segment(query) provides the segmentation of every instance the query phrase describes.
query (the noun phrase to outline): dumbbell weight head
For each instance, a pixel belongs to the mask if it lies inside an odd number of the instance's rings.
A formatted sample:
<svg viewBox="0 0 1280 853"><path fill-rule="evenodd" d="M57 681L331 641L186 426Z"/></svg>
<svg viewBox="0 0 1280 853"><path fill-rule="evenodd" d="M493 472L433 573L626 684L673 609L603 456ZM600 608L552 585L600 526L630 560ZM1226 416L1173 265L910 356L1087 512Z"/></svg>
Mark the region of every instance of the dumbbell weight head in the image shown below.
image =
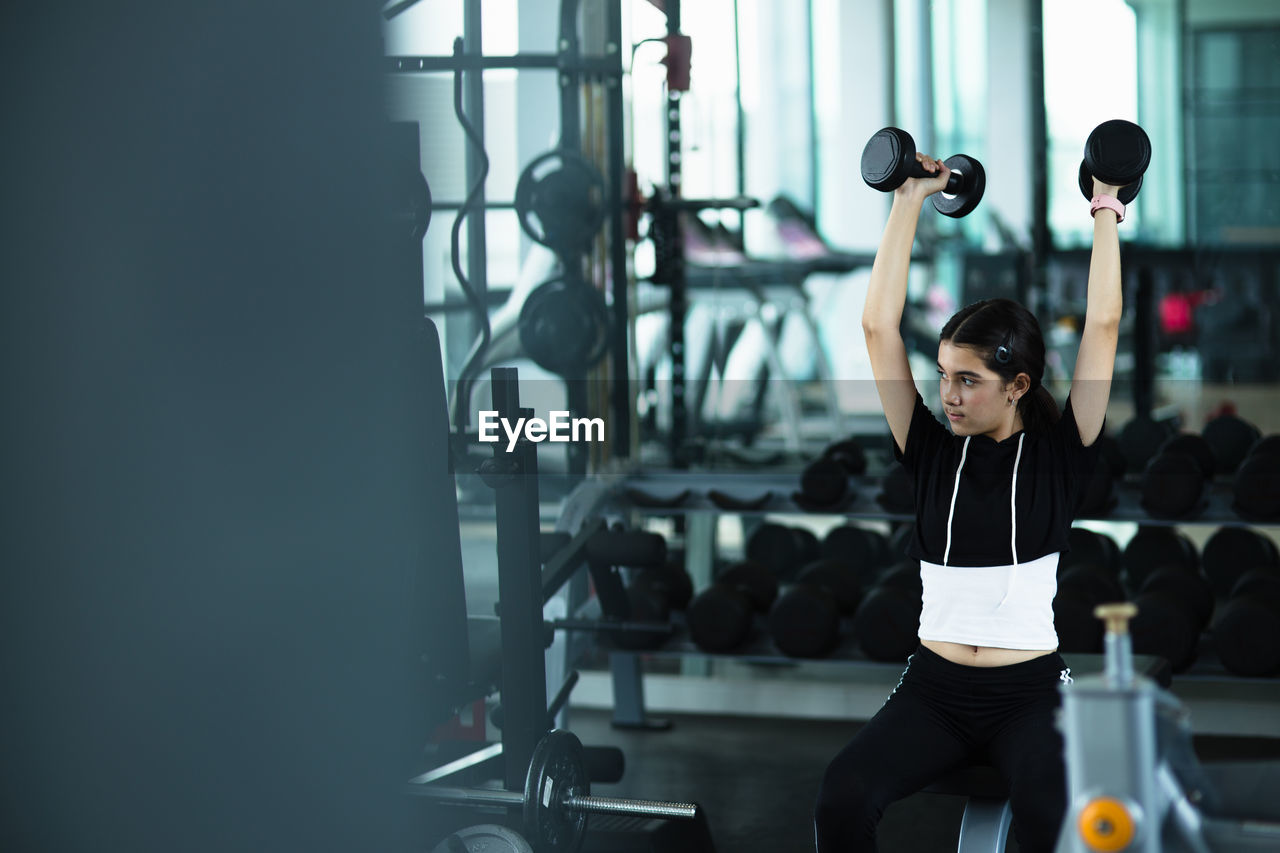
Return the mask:
<svg viewBox="0 0 1280 853"><path fill-rule="evenodd" d="M1140 504L1146 512L1154 518L1167 519L1185 518L1199 511L1203 506L1205 478L1202 460L1188 452L1177 450L1165 450L1149 461L1143 473Z"/></svg>
<svg viewBox="0 0 1280 853"><path fill-rule="evenodd" d="M824 587L809 583L794 583L787 586L778 597L769 613L770 632L778 649L788 657L811 658L824 657L834 649L839 639L840 610L834 596Z"/></svg>
<svg viewBox="0 0 1280 853"><path fill-rule="evenodd" d="M1251 446L1260 438L1261 434L1257 427L1234 414L1223 414L1209 421L1205 426L1201 433L1210 448L1215 460L1215 472L1221 474L1235 472L1248 454Z"/></svg>
<svg viewBox="0 0 1280 853"><path fill-rule="evenodd" d="M1246 527L1224 526L1215 532L1205 544L1202 554L1203 569L1217 597L1224 599L1228 597L1231 590L1243 575L1254 569L1272 570L1280 573L1280 552L1272 540L1255 530Z"/></svg>
<svg viewBox="0 0 1280 853"><path fill-rule="evenodd" d="M703 651L719 654L733 651L742 645L749 635L753 617L753 608L750 599L742 588L722 581L717 581L698 593L690 602L686 611L686 620L691 639Z"/></svg>
<svg viewBox="0 0 1280 853"><path fill-rule="evenodd" d="M1211 631L1214 648L1226 669L1234 674L1249 677L1266 676L1280 673L1280 575L1268 570L1256 570L1243 575L1232 590L1230 599L1221 609Z"/></svg>
<svg viewBox="0 0 1280 853"><path fill-rule="evenodd" d="M1079 564L1088 564L1102 569L1109 573L1111 577L1117 578L1120 571L1120 549L1111 537L1083 527L1071 527L1068 536L1068 551L1061 557L1058 568L1059 580L1064 575L1067 569Z"/></svg>
<svg viewBox="0 0 1280 853"><path fill-rule="evenodd" d="M1101 653L1103 649L1103 623L1094 617L1094 610L1098 605L1124 600L1124 592L1113 570L1095 563L1078 562L1061 571L1058 578L1058 589L1053 603L1054 623L1061 651L1076 653Z"/></svg>
<svg viewBox="0 0 1280 853"><path fill-rule="evenodd" d="M839 560L853 567L864 586L870 585L889 562L889 544L887 538L875 531L851 525L842 525L829 530L822 543L822 554L824 558Z"/></svg>
<svg viewBox="0 0 1280 853"><path fill-rule="evenodd" d="M863 181L877 191L888 192L895 190L910 177L930 177L916 159L916 146L910 134L900 128L886 127L875 133L864 147L860 164ZM932 197L933 205L940 213L955 218L965 216L977 207L985 191L985 171L977 160L965 155L955 155L943 161L952 172L945 189Z"/></svg>
<svg viewBox="0 0 1280 853"><path fill-rule="evenodd" d="M1280 455L1280 434L1270 434L1261 437L1254 442L1249 449L1248 456L1267 455Z"/></svg>
<svg viewBox="0 0 1280 853"><path fill-rule="evenodd" d="M812 532L802 528L795 528L771 522L765 522L755 529L746 540L746 558L766 566L779 581L793 578L804 565L820 557L821 553L820 543Z"/></svg>
<svg viewBox="0 0 1280 853"><path fill-rule="evenodd" d="M854 617L853 630L860 648L872 660L887 662L900 662L905 660L918 643L919 620L922 607L922 588L918 564L900 563L887 570L877 584L867 591Z"/></svg>
<svg viewBox="0 0 1280 853"><path fill-rule="evenodd" d="M1174 433L1174 429L1167 422L1157 421L1146 415L1138 415L1125 424L1118 439L1118 443L1125 460L1125 470L1133 472L1141 472L1165 440Z"/></svg>
<svg viewBox="0 0 1280 853"><path fill-rule="evenodd" d="M1172 451L1186 453L1192 457L1205 480L1211 480L1216 470L1216 459L1212 448L1208 442L1203 436L1193 433L1179 433L1170 437L1163 443L1158 452Z"/></svg>
<svg viewBox="0 0 1280 853"><path fill-rule="evenodd" d="M859 476L865 473L867 465L865 452L860 444L852 439L846 439L832 443L824 450L823 457L833 460L839 464L849 476Z"/></svg>
<svg viewBox="0 0 1280 853"><path fill-rule="evenodd" d="M1116 119L1100 123L1090 134L1086 142L1079 180L1082 192L1087 199L1093 198L1092 177L1096 177L1103 183L1123 188L1117 197L1126 205L1137 195L1143 174L1149 166L1152 150L1149 138L1141 127L1125 120Z"/></svg>
<svg viewBox="0 0 1280 853"><path fill-rule="evenodd" d="M1280 521L1280 453L1254 451L1241 465L1233 481L1233 508L1240 517L1250 521L1265 522Z"/></svg>
<svg viewBox="0 0 1280 853"><path fill-rule="evenodd" d="M742 589L747 596L752 608L758 612L767 612L777 598L778 592L778 580L765 566L753 561L746 560L729 565L719 576L717 580Z"/></svg>
<svg viewBox="0 0 1280 853"><path fill-rule="evenodd" d="M1156 569L1145 580L1135 600L1138 610L1129 627L1135 653L1156 655L1167 659L1174 672L1183 672L1194 662L1201 632L1208 622L1212 612L1213 598L1208 582L1197 571L1188 571L1182 566L1167 566Z"/></svg>
<svg viewBox="0 0 1280 853"><path fill-rule="evenodd" d="M849 475L841 463L829 457L822 457L806 466L800 478L800 490L792 496L795 502L803 508L812 511L823 511L837 508L846 503L850 492Z"/></svg>
<svg viewBox="0 0 1280 853"><path fill-rule="evenodd" d="M978 160L959 153L943 161L953 176L960 175L960 185L954 190L950 189L953 181L948 182L948 188L932 196L932 203L938 212L953 218L964 217L976 209L985 192L985 170Z"/></svg>
<svg viewBox="0 0 1280 853"><path fill-rule="evenodd" d="M686 612L686 619L691 637L696 645L705 651L715 653L731 652L741 646L747 639L751 630L755 613L768 611L777 596L778 588L777 580L768 569L750 560L732 564L719 574L714 583L699 593L690 603Z"/></svg>
<svg viewBox="0 0 1280 853"><path fill-rule="evenodd" d="M855 569L846 562L832 559L821 559L806 566L799 574L799 581L828 589L835 601L838 609L842 615L853 615L862 597L862 585Z"/></svg>
<svg viewBox="0 0 1280 853"><path fill-rule="evenodd" d="M1121 560L1123 571L1123 580L1126 588L1135 593L1142 588L1148 576L1156 569L1165 566L1176 566L1190 572L1199 571L1199 556L1194 545L1188 537L1171 527L1145 525L1140 527L1123 550Z"/></svg>

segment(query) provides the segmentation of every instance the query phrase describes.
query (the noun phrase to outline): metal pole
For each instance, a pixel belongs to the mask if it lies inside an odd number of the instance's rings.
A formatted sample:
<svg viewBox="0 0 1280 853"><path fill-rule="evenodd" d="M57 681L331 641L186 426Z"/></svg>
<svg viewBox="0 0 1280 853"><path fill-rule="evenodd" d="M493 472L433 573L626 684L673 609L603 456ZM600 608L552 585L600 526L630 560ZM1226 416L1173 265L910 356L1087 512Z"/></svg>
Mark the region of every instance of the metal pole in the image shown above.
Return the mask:
<svg viewBox="0 0 1280 853"><path fill-rule="evenodd" d="M481 185L476 198L477 214L469 216L467 222L467 272L470 283L481 301L485 301L487 292L487 258L484 187ZM483 150L485 137L483 71L477 70L465 73L463 97L468 120L475 129L479 145ZM482 54L481 0L466 0L464 15L463 54L479 58ZM472 187L479 180L483 167L480 152L468 144L465 159L467 187ZM481 331L477 324L469 330L472 338Z"/></svg>
<svg viewBox="0 0 1280 853"><path fill-rule="evenodd" d="M687 307L686 303L683 236L678 221L673 231L672 261L673 273L670 283L670 354L672 362L672 418L670 444L673 468L689 467L685 448L688 415L685 397L686 386L685 373L686 365L684 331ZM666 124L667 130L667 184L673 199L681 194L682 171L682 144L680 106L680 92L668 88ZM668 36L679 35L681 26L681 0L667 0L666 5Z"/></svg>
<svg viewBox="0 0 1280 853"><path fill-rule="evenodd" d="M629 458L631 445L631 421L633 414L628 357L628 265L622 209L623 177L625 169L624 102L621 83L622 61L622 23L621 0L614 0L607 7L607 52L616 66L617 76L611 76L607 83L606 102L608 133L607 161L608 165L609 233L612 309L612 371L610 395L613 427L610 446L613 458Z"/></svg>
<svg viewBox="0 0 1280 853"><path fill-rule="evenodd" d="M501 608L501 643L503 667L501 689L504 714L503 738L506 788L521 789L536 746L546 732L547 712L541 572L538 556L540 552L537 445L521 440L511 454L495 446L495 459L513 456L516 467L512 481L495 488L497 532L496 542ZM491 373L493 407L501 417L514 424L518 418L532 416L532 410L520 408L516 368L494 368Z"/></svg>

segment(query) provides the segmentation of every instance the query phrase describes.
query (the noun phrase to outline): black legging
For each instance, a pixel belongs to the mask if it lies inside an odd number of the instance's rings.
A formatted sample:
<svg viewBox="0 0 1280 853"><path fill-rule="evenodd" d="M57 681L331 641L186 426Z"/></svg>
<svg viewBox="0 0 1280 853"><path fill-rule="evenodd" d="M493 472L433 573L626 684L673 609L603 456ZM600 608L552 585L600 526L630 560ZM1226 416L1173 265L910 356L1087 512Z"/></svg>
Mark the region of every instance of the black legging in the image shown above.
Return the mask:
<svg viewBox="0 0 1280 853"><path fill-rule="evenodd" d="M953 663L921 646L911 657L901 681L884 705L826 768L814 814L817 853L847 853L876 850L876 827L887 805L921 789L951 769L977 759L993 764L1009 783L1014 832L1023 853L1053 850L1066 805L1066 780L1062 738L1055 724L1055 713L1060 704L1059 685L1070 676L1057 652L1020 663L1001 667L974 667Z"/></svg>

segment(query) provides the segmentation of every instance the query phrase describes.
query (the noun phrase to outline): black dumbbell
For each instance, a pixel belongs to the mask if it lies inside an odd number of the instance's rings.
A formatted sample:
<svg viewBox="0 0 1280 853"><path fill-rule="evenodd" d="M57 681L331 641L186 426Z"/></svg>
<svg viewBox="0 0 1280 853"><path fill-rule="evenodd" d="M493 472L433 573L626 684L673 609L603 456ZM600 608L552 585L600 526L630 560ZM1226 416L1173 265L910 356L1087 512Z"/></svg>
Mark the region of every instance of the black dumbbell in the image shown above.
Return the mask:
<svg viewBox="0 0 1280 853"><path fill-rule="evenodd" d="M1078 177L1079 186L1085 199L1093 199L1093 178L1096 177L1105 184L1121 187L1117 197L1121 203L1127 204L1135 198L1142 184L1142 177L1150 162L1151 146L1148 136L1139 125L1120 119L1104 122L1093 129L1087 139Z"/></svg>
<svg viewBox="0 0 1280 853"><path fill-rule="evenodd" d="M933 177L916 159L916 146L910 134L900 128L886 127L874 134L864 148L861 159L861 174L867 185L881 192L890 192L902 185L908 178ZM943 161L951 173L944 191L932 195L933 206L941 213L954 218L963 217L977 207L985 190L985 171L978 160L959 153Z"/></svg>
<svg viewBox="0 0 1280 853"><path fill-rule="evenodd" d="M1224 667L1233 674L1250 677L1280 674L1280 574L1272 570L1253 570L1243 575L1230 592L1230 600L1223 605L1211 630L1213 645Z"/></svg>
<svg viewBox="0 0 1280 853"><path fill-rule="evenodd" d="M800 573L796 582L784 587L769 612L770 632L778 649L789 657L812 658L827 656L839 642L841 618L853 614L861 600L862 588L856 572L842 561L823 559L807 565Z"/></svg>
<svg viewBox="0 0 1280 853"><path fill-rule="evenodd" d="M1251 423L1232 413L1227 413L1215 417L1207 423L1201 433L1211 449L1215 462L1215 472L1219 474L1227 474L1236 472L1249 453L1250 449L1261 436L1259 429Z"/></svg>
<svg viewBox="0 0 1280 853"><path fill-rule="evenodd" d="M852 438L848 438L833 443L824 450L822 456L833 460L840 464L849 476L859 476L866 473L867 461L862 445Z"/></svg>
<svg viewBox="0 0 1280 853"><path fill-rule="evenodd" d="M1138 415L1125 424L1118 439L1118 444L1125 461L1125 471L1141 472L1162 444L1177 431L1168 421L1157 421L1146 415Z"/></svg>
<svg viewBox="0 0 1280 853"><path fill-rule="evenodd" d="M1173 519L1188 517L1200 511L1205 506L1205 486L1212 478L1216 462L1207 441L1200 435L1189 433L1179 433L1165 440L1154 457L1148 462L1143 473L1140 502L1145 511L1154 518Z"/></svg>
<svg viewBox="0 0 1280 853"><path fill-rule="evenodd" d="M922 606L922 585L919 563L903 562L897 564L884 573L874 586L867 590L854 618L853 631L861 650L874 661L904 662L918 644L919 623Z"/></svg>
<svg viewBox="0 0 1280 853"><path fill-rule="evenodd" d="M792 494L793 501L803 509L813 512L828 512L837 511L847 506L852 496L852 490L847 470L838 460L825 456L808 464L800 475L800 489Z"/></svg>
<svg viewBox="0 0 1280 853"><path fill-rule="evenodd" d="M1094 609L1101 604L1123 601L1125 597L1123 589L1113 569L1093 562L1078 560L1065 566L1060 563L1057 581L1057 593L1053 602L1054 622L1060 650L1065 652L1097 654L1103 652L1104 624L1094 614Z"/></svg>
<svg viewBox="0 0 1280 853"><path fill-rule="evenodd" d="M1247 527L1225 526L1217 530L1205 544L1201 555L1203 570L1218 598L1225 599L1241 577L1249 571L1256 569L1280 571L1280 551L1272 540L1258 531Z"/></svg>
<svg viewBox="0 0 1280 853"><path fill-rule="evenodd" d="M805 468L801 475L799 491L793 494L793 500L804 509L816 512L828 512L845 507L855 494L849 477L862 475L866 469L866 458L862 447L852 439L845 439L829 445L820 456Z"/></svg>
<svg viewBox="0 0 1280 853"><path fill-rule="evenodd" d="M693 598L686 610L686 618L691 638L697 646L707 652L724 653L737 649L750 635L755 613L766 613L777 597L777 580L765 566L753 561L747 560L731 564L718 574L713 583Z"/></svg>
<svg viewBox="0 0 1280 853"><path fill-rule="evenodd" d="M1280 521L1280 435L1270 435L1259 439L1253 446L1237 472L1232 485L1233 499L1232 507L1241 518L1257 522L1271 522Z"/></svg>
<svg viewBox="0 0 1280 853"><path fill-rule="evenodd" d="M1061 557L1058 568L1059 577L1067 569L1078 564L1089 564L1105 570L1113 577L1118 578L1121 569L1120 550L1115 540L1108 536L1082 527L1072 527L1069 532L1067 552Z"/></svg>
<svg viewBox="0 0 1280 853"><path fill-rule="evenodd" d="M785 581L794 578L800 568L821 557L821 545L815 534L805 528L791 527L771 522L765 522L757 527L748 537L745 550L746 558L762 564L778 579Z"/></svg>
<svg viewBox="0 0 1280 853"><path fill-rule="evenodd" d="M1209 583L1200 572L1182 565L1165 565L1157 568L1147 575L1134 601L1139 611L1129 624L1135 653L1156 655L1167 659L1174 672L1184 672L1195 659L1201 633L1208 624L1212 614L1213 596Z"/></svg>
<svg viewBox="0 0 1280 853"><path fill-rule="evenodd" d="M1126 589L1135 593L1142 588L1148 575L1158 568L1165 566L1175 566L1188 571L1198 571L1200 564L1198 552L1189 538L1174 528L1161 526L1141 525L1122 552L1123 579Z"/></svg>
<svg viewBox="0 0 1280 853"><path fill-rule="evenodd" d="M890 562L888 538L875 531L851 525L841 525L830 529L822 541L822 554L824 558L845 562L854 570L864 586L870 585Z"/></svg>

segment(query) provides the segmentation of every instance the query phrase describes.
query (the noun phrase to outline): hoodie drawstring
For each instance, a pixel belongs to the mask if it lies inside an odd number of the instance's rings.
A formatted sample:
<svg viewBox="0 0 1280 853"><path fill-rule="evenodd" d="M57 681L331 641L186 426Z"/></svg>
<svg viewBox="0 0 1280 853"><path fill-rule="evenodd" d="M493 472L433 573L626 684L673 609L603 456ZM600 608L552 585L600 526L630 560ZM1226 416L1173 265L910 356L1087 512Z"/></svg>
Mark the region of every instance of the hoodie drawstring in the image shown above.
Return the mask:
<svg viewBox="0 0 1280 853"><path fill-rule="evenodd" d="M1011 521L1011 542L1012 566L1006 591L998 606L1002 607L1008 600L1014 588L1018 562L1016 547L1016 500L1017 478L1025 435L1024 431L1019 437L1018 448L1013 468L1010 505ZM952 531L956 501L961 474L966 460L971 436L967 436L963 445L961 459L956 471L950 505L947 527L947 535L943 566L948 566L952 541Z"/></svg>

